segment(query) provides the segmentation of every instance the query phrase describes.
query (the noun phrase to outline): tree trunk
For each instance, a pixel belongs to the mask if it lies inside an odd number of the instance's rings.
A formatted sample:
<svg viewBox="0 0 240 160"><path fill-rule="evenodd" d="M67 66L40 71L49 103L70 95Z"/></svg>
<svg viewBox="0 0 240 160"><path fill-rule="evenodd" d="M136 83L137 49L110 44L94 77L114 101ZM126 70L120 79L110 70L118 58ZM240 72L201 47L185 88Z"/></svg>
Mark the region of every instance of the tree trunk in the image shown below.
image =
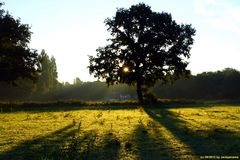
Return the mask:
<svg viewBox="0 0 240 160"><path fill-rule="evenodd" d="M140 103L142 106L143 102L143 98L142 89L141 82L138 81L137 84L137 93L139 105Z"/></svg>

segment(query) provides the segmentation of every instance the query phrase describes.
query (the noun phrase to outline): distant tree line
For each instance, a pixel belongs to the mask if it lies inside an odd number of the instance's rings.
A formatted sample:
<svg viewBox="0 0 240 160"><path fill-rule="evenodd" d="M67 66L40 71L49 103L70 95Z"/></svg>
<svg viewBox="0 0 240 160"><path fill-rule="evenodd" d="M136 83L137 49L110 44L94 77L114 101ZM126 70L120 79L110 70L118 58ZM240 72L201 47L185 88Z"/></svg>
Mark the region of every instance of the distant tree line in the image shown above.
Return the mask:
<svg viewBox="0 0 240 160"><path fill-rule="evenodd" d="M159 97L166 98L170 98L193 99L213 100L220 99L239 99L240 97L240 92L239 94L240 86L240 72L237 70L231 68L227 68L221 71L211 72L204 72L195 76L190 76L190 78L188 79L182 79L177 81L173 84L162 85L159 83L154 87L152 91Z"/></svg>
<svg viewBox="0 0 240 160"><path fill-rule="evenodd" d="M136 99L135 91L134 87L126 85L127 84L121 84L109 87L107 85L105 82L96 81L94 82L81 82L81 84L76 83L72 84L63 84L60 88L53 92L51 92L42 98L45 100L74 100L93 101L108 101L121 100Z"/></svg>
<svg viewBox="0 0 240 160"><path fill-rule="evenodd" d="M49 58L44 51L38 57L45 59L41 61L43 71L36 83L31 83L33 82L27 79L17 79L17 86L13 86L7 83L0 83L0 99L3 100L73 100L71 99L88 101L95 100L100 100L107 101L118 100L137 99L134 86L129 86L125 84L120 84L108 87L106 83L98 81L92 82L82 82L79 77L75 77L73 85L67 82L63 83L59 83L57 80L57 74L55 60L53 57ZM149 90L158 98L181 99L206 100L233 99L240 99L239 89L240 91L240 71L231 68L227 68L221 71L211 72L206 72L196 75L192 75L188 78L178 80L174 83L163 84L162 82L157 82L155 86Z"/></svg>

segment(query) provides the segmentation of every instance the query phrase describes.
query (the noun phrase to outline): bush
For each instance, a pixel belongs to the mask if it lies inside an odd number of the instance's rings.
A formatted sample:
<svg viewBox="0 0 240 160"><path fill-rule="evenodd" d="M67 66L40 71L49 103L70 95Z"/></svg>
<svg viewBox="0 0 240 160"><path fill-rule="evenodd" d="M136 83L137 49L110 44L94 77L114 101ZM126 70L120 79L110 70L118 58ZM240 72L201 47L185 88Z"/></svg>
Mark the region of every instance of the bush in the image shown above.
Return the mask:
<svg viewBox="0 0 240 160"><path fill-rule="evenodd" d="M157 100L156 96L152 93L149 92L143 95L145 96L143 97L144 99L145 104L146 103L150 103L150 104L158 102L157 101Z"/></svg>

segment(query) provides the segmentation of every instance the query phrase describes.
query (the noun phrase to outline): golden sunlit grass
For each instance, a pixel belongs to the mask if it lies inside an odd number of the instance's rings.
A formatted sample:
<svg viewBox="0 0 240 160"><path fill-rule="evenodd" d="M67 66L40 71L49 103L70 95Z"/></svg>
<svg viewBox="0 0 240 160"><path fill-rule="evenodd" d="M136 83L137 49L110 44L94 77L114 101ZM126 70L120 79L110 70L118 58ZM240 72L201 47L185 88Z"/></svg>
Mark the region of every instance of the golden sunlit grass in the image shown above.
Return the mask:
<svg viewBox="0 0 240 160"><path fill-rule="evenodd" d="M34 112L28 111L4 113L0 113L0 159L71 159L74 157L76 159L197 159L202 155L236 155L240 146L239 140L240 136L240 126L239 122L240 118L240 107L221 106L223 107L172 108L146 108L124 109L114 110L110 108L104 109L104 107L100 109L83 109L68 111L44 111Z"/></svg>

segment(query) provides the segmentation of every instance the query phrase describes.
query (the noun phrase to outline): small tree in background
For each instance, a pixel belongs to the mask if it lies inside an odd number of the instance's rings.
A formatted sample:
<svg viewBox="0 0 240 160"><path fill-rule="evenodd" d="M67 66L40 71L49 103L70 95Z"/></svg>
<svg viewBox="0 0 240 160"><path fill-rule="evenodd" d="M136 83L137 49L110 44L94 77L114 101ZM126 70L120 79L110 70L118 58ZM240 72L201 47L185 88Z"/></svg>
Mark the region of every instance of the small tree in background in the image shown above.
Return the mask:
<svg viewBox="0 0 240 160"><path fill-rule="evenodd" d="M195 34L195 29L191 27L191 25L178 24L172 19L171 14L163 12L161 13L153 12L150 7L142 3L132 6L128 9L121 8L117 10L115 17L105 19L105 23L112 37L109 44L104 47L97 48L97 57L90 56L90 63L89 68L90 74L93 74L100 79L105 79L108 85L111 85L117 83L125 83L131 85L135 85L136 83L137 91L138 101L143 104L143 87L149 87L154 85L157 80L169 81L169 77L179 78L182 74L191 73L186 68L188 64L187 60L190 56L190 47L193 43L193 37Z"/></svg>
<svg viewBox="0 0 240 160"><path fill-rule="evenodd" d="M82 82L79 77L77 77L73 80L73 84L78 86L83 84L83 80Z"/></svg>
<svg viewBox="0 0 240 160"><path fill-rule="evenodd" d="M31 34L29 25L25 24L21 24L20 19L14 19L9 13L5 13L5 11L1 9L0 12L0 76L0 81L7 82L11 82L13 83L16 79L21 78L27 78L35 80L37 76L37 71L39 62L38 59L38 55L35 50L29 49L28 44L30 42ZM0 7L3 5L0 1Z"/></svg>

